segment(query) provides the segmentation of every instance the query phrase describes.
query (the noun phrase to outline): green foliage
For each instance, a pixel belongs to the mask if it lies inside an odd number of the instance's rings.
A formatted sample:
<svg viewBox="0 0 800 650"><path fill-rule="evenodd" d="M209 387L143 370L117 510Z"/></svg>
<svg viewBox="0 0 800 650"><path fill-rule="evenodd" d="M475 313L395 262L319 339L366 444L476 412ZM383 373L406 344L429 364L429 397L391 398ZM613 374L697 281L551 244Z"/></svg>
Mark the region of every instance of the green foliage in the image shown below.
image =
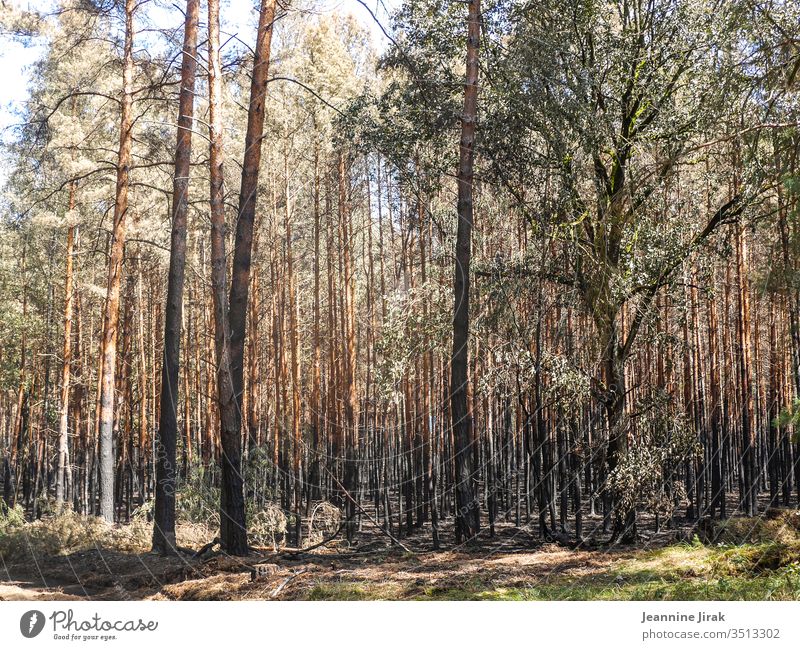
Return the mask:
<svg viewBox="0 0 800 650"><path fill-rule="evenodd" d="M400 382L407 374L420 354L427 346L440 347L447 341L451 331L450 312L452 308L451 299L446 288L431 281L422 286L410 288L405 292L389 297L387 301L387 317L383 323L380 337L376 342L376 350L380 356L376 381L384 399L391 400L399 399L402 389Z"/></svg>
<svg viewBox="0 0 800 650"><path fill-rule="evenodd" d="M696 433L683 413L676 409L667 395L655 395L650 404L643 404L644 412L636 422L639 433L622 462L609 477L608 486L620 499L623 512L638 507L655 514L670 516L677 508L684 496L682 481L665 480L675 473L684 461L697 455L701 450ZM672 491L666 492L669 485Z"/></svg>
<svg viewBox="0 0 800 650"><path fill-rule="evenodd" d="M217 467L205 467L201 460L194 460L188 467L186 476L179 478L176 495L176 523L178 528L201 527L200 533L207 531L218 531L220 523L220 490L214 483ZM270 495L254 495L250 493L245 501L249 543L254 546L277 548L284 541L288 522L286 514L279 505L268 500ZM265 484L263 480L256 482L257 477L265 470L271 467L271 460L264 449L256 449L246 461L244 470L246 485ZM150 501L134 513L134 520L144 520L149 518L154 503Z"/></svg>
<svg viewBox="0 0 800 650"><path fill-rule="evenodd" d="M800 398L795 398L790 406L785 407L772 422L773 427L782 428L791 426L794 427L793 441L797 443L800 438Z"/></svg>
<svg viewBox="0 0 800 650"><path fill-rule="evenodd" d="M199 460L190 464L185 477L179 479L176 494L176 521L204 524L215 529L219 529L219 515L220 489L212 484L212 478L215 468L207 468Z"/></svg>
<svg viewBox="0 0 800 650"><path fill-rule="evenodd" d="M8 534L14 529L21 527L26 523L23 509L21 505L17 503L12 509L2 500L0 500L0 537Z"/></svg>

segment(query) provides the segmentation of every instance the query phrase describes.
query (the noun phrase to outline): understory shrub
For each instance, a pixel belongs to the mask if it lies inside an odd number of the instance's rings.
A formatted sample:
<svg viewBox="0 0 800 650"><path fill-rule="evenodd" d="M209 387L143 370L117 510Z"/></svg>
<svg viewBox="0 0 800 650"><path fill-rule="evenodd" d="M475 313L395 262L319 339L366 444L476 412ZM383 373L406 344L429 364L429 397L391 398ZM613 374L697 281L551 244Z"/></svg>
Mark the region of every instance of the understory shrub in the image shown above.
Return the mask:
<svg viewBox="0 0 800 650"><path fill-rule="evenodd" d="M78 514L68 507L44 516L32 522L25 521L21 507L5 508L0 514L0 554L5 561L15 561L46 556L67 555L95 548L135 553L149 551L152 529L146 522L134 520L130 525L113 525L98 517Z"/></svg>

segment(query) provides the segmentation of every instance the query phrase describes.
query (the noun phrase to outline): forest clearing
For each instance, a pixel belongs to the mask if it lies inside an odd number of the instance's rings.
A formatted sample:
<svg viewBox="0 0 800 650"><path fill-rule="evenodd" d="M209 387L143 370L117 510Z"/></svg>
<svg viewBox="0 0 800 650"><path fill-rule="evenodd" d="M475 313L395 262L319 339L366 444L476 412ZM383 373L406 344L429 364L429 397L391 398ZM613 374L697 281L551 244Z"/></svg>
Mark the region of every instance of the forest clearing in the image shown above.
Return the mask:
<svg viewBox="0 0 800 650"><path fill-rule="evenodd" d="M0 6L0 40L28 63L14 99L0 113L0 561L0 599L193 600L798 600L800 592L800 4L783 0L30 0Z"/></svg>

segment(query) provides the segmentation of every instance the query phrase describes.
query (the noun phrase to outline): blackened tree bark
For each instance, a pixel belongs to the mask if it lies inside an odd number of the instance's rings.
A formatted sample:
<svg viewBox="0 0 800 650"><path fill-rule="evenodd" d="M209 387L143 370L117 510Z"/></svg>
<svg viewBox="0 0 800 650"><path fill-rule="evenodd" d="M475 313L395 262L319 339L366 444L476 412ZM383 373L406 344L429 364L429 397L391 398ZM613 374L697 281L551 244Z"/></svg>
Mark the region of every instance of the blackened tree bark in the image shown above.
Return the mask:
<svg viewBox="0 0 800 650"><path fill-rule="evenodd" d="M475 497L472 457L470 449L472 442L472 417L468 407L468 353L470 292L471 237L474 207L473 202L474 150L476 130L479 69L478 62L480 31L480 0L471 0L468 4L468 30L464 106L461 124L460 154L458 172L458 217L454 290L453 347L451 365L451 410L455 449L456 541L468 540L478 534L480 525L479 505Z"/></svg>
<svg viewBox="0 0 800 650"><path fill-rule="evenodd" d="M740 496L741 508L750 517L757 515L758 505L758 487L759 474L756 444L756 429L753 422L753 400L751 380L752 367L751 362L751 331L749 285L747 274L748 255L745 229L740 224L736 237L736 278L738 286L738 306L736 324L740 348L737 358L737 369L739 373L739 391L741 415L741 433L742 437L741 456L743 484L743 492Z"/></svg>
<svg viewBox="0 0 800 650"><path fill-rule="evenodd" d="M166 310L158 437L157 442L153 550L166 554L175 551L176 444L178 433L177 413L183 292L186 256L188 197L195 84L197 61L197 36L200 0L187 0L186 8L176 151L173 185L172 227Z"/></svg>
<svg viewBox="0 0 800 650"><path fill-rule="evenodd" d="M251 85L247 127L233 262L228 318L230 335L230 378L233 397L232 401L221 402L222 416L222 482L221 497L223 511L221 521L221 542L228 552L234 555L245 555L247 551L243 483L241 472L241 420L244 374L244 352L253 242L253 232L264 126L265 106L273 28L276 10L276 0L262 0Z"/></svg>
<svg viewBox="0 0 800 650"><path fill-rule="evenodd" d="M233 272L230 297L230 315L233 382L237 403L241 404L243 387L243 363L247 308L249 293L254 224L263 135L266 97L273 27L276 10L276 0L262 0L250 93L250 98L241 185L233 264Z"/></svg>
<svg viewBox="0 0 800 650"><path fill-rule="evenodd" d="M222 122L221 109L222 89L219 24L219 0L208 0L209 113L211 217L211 273L217 370L217 399L219 408L222 450L220 461L222 468L222 483L220 507L220 537L223 548L232 555L247 555L246 527L243 494L243 483L240 471L241 442L238 434L241 427L241 417L238 411L233 389L231 360L230 329L228 314L226 246L226 225L225 221Z"/></svg>

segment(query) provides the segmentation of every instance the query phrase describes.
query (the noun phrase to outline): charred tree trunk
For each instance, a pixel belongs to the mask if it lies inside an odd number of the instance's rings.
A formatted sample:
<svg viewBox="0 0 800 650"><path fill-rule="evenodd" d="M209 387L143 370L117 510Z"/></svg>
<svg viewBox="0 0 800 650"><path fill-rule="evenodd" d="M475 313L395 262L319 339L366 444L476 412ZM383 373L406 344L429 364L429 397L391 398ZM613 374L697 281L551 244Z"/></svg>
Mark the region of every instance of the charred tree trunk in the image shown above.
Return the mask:
<svg viewBox="0 0 800 650"><path fill-rule="evenodd" d="M472 417L468 405L468 389L470 294L471 241L474 206L473 202L474 150L476 133L479 68L478 60L480 35L480 0L470 0L468 7L468 32L466 66L467 73L461 129L460 154L458 173L458 217L454 290L453 345L451 367L451 412L455 449L456 542L467 540L478 535L480 525L479 505L475 496L472 457Z"/></svg>
<svg viewBox="0 0 800 650"><path fill-rule="evenodd" d="M241 442L240 438L241 420L233 386L233 369L231 361L231 338L228 314L226 243L226 226L225 222L222 125L221 105L222 91L219 33L219 0L208 0L209 42L209 102L211 217L211 273L214 313L217 372L217 398L219 410L222 450L221 458L222 476L220 511L220 537L223 548L232 555L247 555L246 528L242 479L240 471Z"/></svg>
<svg viewBox="0 0 800 650"><path fill-rule="evenodd" d="M219 316L227 316L229 337L227 364L221 363L221 369L228 377L224 382L230 382L231 399L220 399L222 427L221 434L222 441L221 540L228 553L235 555L247 555L247 549L243 483L241 472L241 420L244 372L244 348L250 280L253 235L264 122L266 96L272 36L276 5L275 0L262 0L250 94L250 99L234 253L229 308ZM219 179L219 210L224 213L221 175ZM221 265L221 274L226 272L224 255L214 263ZM221 84L219 75L215 74L215 84ZM218 107L221 96L217 95Z"/></svg>
<svg viewBox="0 0 800 650"><path fill-rule="evenodd" d="M628 450L628 431L625 419L626 386L625 369L625 356L619 343L616 323L611 322L612 331L605 346L603 361L603 376L605 384L605 392L603 403L608 429L607 468L608 476L612 477L626 458ZM612 539L627 543L636 540L636 527L635 504L625 504L618 493L612 489L611 497L614 517Z"/></svg>
<svg viewBox="0 0 800 650"><path fill-rule="evenodd" d="M176 152L173 185L172 226L169 270L165 316L164 343L158 436L156 446L156 474L153 543L153 550L169 554L175 547L175 503L178 424L177 418L181 331L187 240L187 217L195 84L197 61L197 33L199 21L200 0L187 0L186 9Z"/></svg>

